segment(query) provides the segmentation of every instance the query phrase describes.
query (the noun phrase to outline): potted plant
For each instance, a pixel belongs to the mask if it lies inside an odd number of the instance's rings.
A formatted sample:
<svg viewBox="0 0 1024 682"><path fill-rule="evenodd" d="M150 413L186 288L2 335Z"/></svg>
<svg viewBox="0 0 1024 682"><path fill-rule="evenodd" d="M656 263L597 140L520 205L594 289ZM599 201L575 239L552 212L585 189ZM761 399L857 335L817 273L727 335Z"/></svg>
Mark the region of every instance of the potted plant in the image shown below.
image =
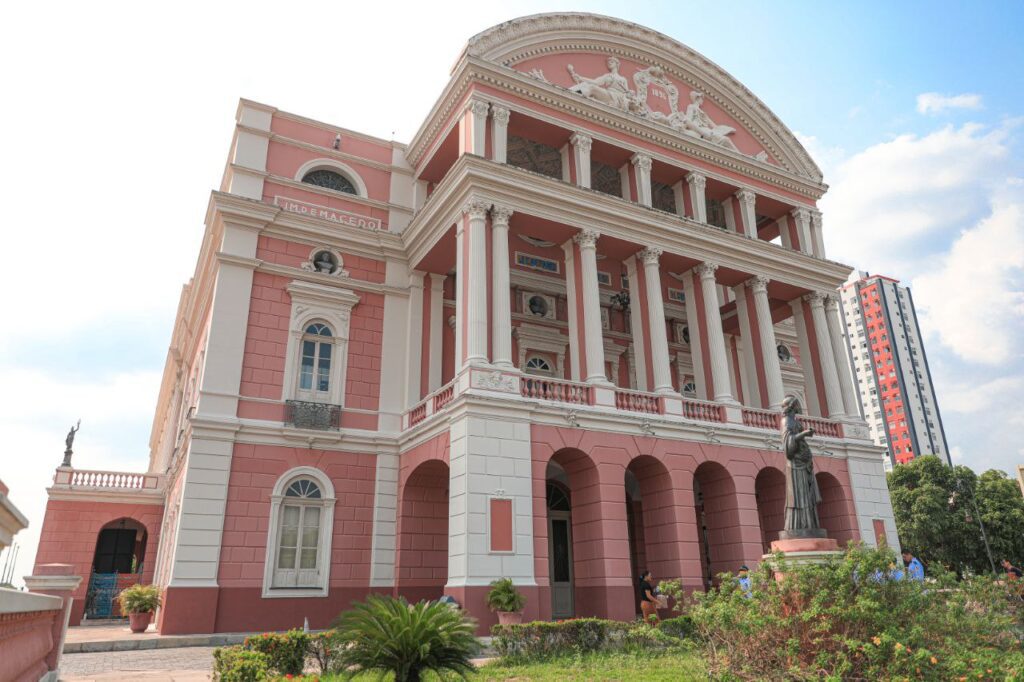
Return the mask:
<svg viewBox="0 0 1024 682"><path fill-rule="evenodd" d="M122 612L129 614L130 628L133 633L142 633L148 628L154 612L160 605L160 589L154 585L147 585L137 584L129 587L119 593L118 599Z"/></svg>
<svg viewBox="0 0 1024 682"><path fill-rule="evenodd" d="M490 583L491 588L487 595L487 605L493 612L497 612L500 625L518 624L522 622L522 610L527 602L525 596L517 590L510 578L503 578Z"/></svg>

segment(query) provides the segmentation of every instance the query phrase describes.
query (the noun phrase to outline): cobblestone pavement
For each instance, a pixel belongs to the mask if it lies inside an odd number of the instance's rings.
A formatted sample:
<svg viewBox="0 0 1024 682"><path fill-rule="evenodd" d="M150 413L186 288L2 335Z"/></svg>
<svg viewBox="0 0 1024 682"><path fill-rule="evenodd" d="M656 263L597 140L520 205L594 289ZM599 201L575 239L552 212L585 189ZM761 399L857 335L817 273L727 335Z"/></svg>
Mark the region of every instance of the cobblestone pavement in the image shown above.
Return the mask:
<svg viewBox="0 0 1024 682"><path fill-rule="evenodd" d="M91 680L107 682L138 680L149 682L197 682L209 679L212 666L212 653L215 647L186 647L178 648L114 652L64 654L60 665L61 679L70 682L85 682Z"/></svg>

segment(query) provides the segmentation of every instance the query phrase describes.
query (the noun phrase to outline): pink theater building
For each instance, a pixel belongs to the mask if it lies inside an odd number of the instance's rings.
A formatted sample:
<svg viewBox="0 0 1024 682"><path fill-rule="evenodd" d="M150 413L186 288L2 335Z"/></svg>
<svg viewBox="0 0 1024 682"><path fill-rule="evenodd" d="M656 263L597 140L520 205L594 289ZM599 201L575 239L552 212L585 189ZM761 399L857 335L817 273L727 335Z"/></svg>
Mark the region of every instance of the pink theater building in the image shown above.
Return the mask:
<svg viewBox="0 0 1024 682"><path fill-rule="evenodd" d="M507 21L469 39L433 109L409 144L388 141L242 100L223 182L211 195L196 273L183 290L157 406L146 474L57 469L37 561L75 563L84 577L72 622L105 603L99 587L106 579L153 581L166 589L158 625L165 634L323 626L352 602L376 591L418 599L452 595L487 627L494 620L483 604L489 581L510 576L528 596L526 618L635 617L635 582L641 568L703 590L719 572L758 562L783 525L784 480L777 407L787 393L799 395L814 429L823 526L839 542L897 538L880 455L858 410L835 294L851 269L825 258L818 201L826 190L818 167L786 126L744 86L708 59L667 36L623 21L589 14L545 14Z"/></svg>

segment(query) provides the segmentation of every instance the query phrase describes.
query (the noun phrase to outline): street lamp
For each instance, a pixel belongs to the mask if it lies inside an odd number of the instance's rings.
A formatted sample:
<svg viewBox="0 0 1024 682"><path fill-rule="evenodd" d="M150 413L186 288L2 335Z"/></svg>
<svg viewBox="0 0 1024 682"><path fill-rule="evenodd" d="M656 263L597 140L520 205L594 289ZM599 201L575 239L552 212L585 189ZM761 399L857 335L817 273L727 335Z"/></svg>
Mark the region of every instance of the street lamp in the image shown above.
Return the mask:
<svg viewBox="0 0 1024 682"><path fill-rule="evenodd" d="M956 480L956 488L958 492L966 492L974 514L978 522L979 527L986 553L993 575L997 573L990 547L987 538L987 536L981 516L977 506L974 494L964 486L961 478L957 475Z"/></svg>

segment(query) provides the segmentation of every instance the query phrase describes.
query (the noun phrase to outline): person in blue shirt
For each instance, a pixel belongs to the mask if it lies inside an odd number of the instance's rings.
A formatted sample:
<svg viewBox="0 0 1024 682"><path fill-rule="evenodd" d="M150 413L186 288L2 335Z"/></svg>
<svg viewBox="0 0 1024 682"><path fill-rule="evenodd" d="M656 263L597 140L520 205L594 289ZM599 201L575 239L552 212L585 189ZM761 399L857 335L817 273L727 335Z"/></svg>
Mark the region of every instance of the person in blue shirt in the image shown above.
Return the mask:
<svg viewBox="0 0 1024 682"><path fill-rule="evenodd" d="M921 561L917 558L913 556L911 552L904 550L902 554L903 561L908 575L910 579L923 582L925 578L924 567Z"/></svg>
<svg viewBox="0 0 1024 682"><path fill-rule="evenodd" d="M741 565L738 572L738 582L740 587L743 592L745 597L750 598L751 596L751 583L749 573L749 569L747 565Z"/></svg>

